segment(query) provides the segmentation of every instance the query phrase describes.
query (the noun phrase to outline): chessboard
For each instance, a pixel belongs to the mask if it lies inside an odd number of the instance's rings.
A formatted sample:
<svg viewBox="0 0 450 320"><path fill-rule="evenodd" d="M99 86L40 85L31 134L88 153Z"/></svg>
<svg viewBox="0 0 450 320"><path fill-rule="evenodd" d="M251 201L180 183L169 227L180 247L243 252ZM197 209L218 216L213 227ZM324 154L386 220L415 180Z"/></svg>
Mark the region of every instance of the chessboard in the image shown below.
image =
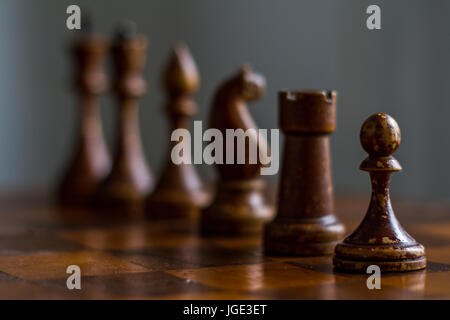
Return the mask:
<svg viewBox="0 0 450 320"><path fill-rule="evenodd" d="M281 257L264 255L261 248L261 236L231 237L199 237L197 221L149 221L138 216L130 217L123 215L93 212L85 209L72 209L56 206L52 200L42 192L3 193L0 199L0 299L7 299L375 299L450 299L450 206L437 203L424 203L393 199L395 212L408 232L425 246L428 262L426 270L410 272L381 274L381 290L369 290L366 285L368 275L339 272L333 269L332 257ZM348 230L353 230L363 217L369 200L355 196L336 196L336 214L345 224ZM78 265L81 270L81 290L67 290L66 281L69 276L66 272L68 265Z"/></svg>

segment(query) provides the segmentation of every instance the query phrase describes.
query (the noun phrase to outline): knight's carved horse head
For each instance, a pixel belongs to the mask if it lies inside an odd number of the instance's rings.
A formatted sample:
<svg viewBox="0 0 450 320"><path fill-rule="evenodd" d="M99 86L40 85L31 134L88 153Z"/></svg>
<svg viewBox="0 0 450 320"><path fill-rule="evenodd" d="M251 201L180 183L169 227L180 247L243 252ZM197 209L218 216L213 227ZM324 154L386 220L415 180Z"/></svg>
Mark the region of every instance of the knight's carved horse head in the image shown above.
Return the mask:
<svg viewBox="0 0 450 320"><path fill-rule="evenodd" d="M254 72L247 66L243 66L238 70L237 74L224 82L218 89L214 98L211 110L209 127L217 129L221 131L225 140L227 129L241 129L248 134L245 139L245 164L236 164L237 147L236 140L233 146L224 142L224 146L223 153L225 162L227 152L230 152L230 148L234 148L234 154L235 160L234 164L221 164L217 165L219 172L223 180L231 180L250 179L256 177L260 174L260 169L263 165L258 161L252 164L249 163L249 146L251 142L257 145L257 150L267 150L267 142L263 139L257 139L258 128L254 122L248 110L247 101L253 101L258 99L265 93L265 80L263 76Z"/></svg>

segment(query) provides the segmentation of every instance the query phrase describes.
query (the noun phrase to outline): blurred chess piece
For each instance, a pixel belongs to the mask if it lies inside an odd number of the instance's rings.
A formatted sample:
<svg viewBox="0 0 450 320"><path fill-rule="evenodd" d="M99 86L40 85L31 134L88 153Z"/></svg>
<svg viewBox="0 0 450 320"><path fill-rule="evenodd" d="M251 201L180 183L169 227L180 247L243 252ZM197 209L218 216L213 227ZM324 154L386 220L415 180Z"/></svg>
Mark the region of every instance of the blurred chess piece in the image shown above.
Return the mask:
<svg viewBox="0 0 450 320"><path fill-rule="evenodd" d="M171 159L171 150L179 142L171 141L169 145L168 156L164 169L155 189L146 201L146 212L149 217L155 219L178 218L194 218L198 216L199 210L205 206L210 198L204 188L194 166L190 163L175 164ZM189 129L191 118L197 111L197 106L192 97L193 93L197 91L200 85L199 73L187 46L178 44L174 49L163 75L163 83L168 99L165 109L171 121L171 131L182 128Z"/></svg>
<svg viewBox="0 0 450 320"><path fill-rule="evenodd" d="M245 147L245 155L245 160L243 164L237 162L238 144L235 137L232 145L224 142L222 151L224 164L215 164L219 175L219 179L216 185L216 194L212 204L202 212L200 228L203 235L242 235L260 232L263 224L272 218L273 208L268 205L264 193L264 182L260 177L260 171L263 166L260 155L258 156L256 163L249 163L250 143L256 144L258 151L264 150L262 154L268 150L267 142L262 137L258 138L258 129L247 109L247 102L258 99L263 95L265 88L265 79L260 75L254 72L249 67L243 66L234 76L223 83L216 92L211 110L209 128L218 129L225 138L227 129L242 130L249 133L244 144L239 147ZM234 158L233 164L226 164L227 154L233 152Z"/></svg>
<svg viewBox="0 0 450 320"><path fill-rule="evenodd" d="M108 49L108 43L103 39L88 32L80 35L73 45L71 51L76 63L75 68L76 72L75 87L79 94L80 104L78 131L78 140L76 149L69 166L64 175L58 189L58 196L62 205L88 205L99 184L110 171L111 163L110 156L105 143L102 128L98 97L107 88L107 78L104 72L104 64Z"/></svg>
<svg viewBox="0 0 450 320"><path fill-rule="evenodd" d="M133 22L125 22L120 27L112 48L112 53L115 70L114 89L118 98L119 105L118 128L113 166L110 174L101 185L96 196L97 204L104 208L111 209L116 209L128 212L137 212L143 209L144 198L149 194L153 185L153 177L147 165L142 146L139 129L138 114L138 102L140 98L146 91L146 83L142 75L146 60L147 48L147 40L145 36L136 33L136 28Z"/></svg>

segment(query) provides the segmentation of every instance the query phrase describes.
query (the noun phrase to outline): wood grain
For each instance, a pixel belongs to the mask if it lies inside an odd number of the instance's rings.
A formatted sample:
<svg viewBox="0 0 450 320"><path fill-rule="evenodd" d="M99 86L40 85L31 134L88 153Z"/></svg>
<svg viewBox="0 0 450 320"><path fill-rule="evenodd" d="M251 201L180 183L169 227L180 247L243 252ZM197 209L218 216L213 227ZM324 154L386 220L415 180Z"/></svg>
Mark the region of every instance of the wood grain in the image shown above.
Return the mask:
<svg viewBox="0 0 450 320"><path fill-rule="evenodd" d="M36 193L0 195L0 298L9 299L191 299L436 299L450 299L450 207L444 204L396 200L396 213L414 237L427 247L428 265L426 270L398 274L389 273L382 276L381 290L368 290L366 286L367 275L334 271L331 257L284 257L263 255L260 236L199 238L197 223L154 221L136 219L130 220L122 215L113 216L83 209L60 208L47 200L48 195ZM349 229L355 227L362 218L367 207L367 198L351 195L336 197L336 212ZM80 265L82 272L82 289L69 291L66 287L66 267L72 264Z"/></svg>

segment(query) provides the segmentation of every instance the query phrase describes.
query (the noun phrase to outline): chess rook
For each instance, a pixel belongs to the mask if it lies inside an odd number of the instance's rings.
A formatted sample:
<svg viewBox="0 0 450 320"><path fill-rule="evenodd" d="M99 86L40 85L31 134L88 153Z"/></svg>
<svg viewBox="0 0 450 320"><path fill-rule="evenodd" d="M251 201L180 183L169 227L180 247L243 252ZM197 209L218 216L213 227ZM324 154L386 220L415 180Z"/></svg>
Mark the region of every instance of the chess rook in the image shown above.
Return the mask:
<svg viewBox="0 0 450 320"><path fill-rule="evenodd" d="M74 155L59 187L59 201L65 205L85 205L90 202L99 184L109 172L111 165L110 156L105 144L99 110L98 96L106 89L107 79L104 70L104 63L108 48L108 43L102 39L86 33L76 41L71 51L75 59L77 74L75 78L75 87L80 96L80 102L78 140Z"/></svg>
<svg viewBox="0 0 450 320"><path fill-rule="evenodd" d="M264 193L264 182L260 177L260 170L263 165L259 160L254 164L249 164L249 140L245 141L245 164L238 164L236 160L237 146L235 138L234 145L227 148L227 141L223 147L223 158L227 160L227 153L231 152L229 148L234 148L234 164L215 164L219 174L219 179L216 185L216 194L212 204L201 213L200 229L203 235L242 235L260 232L264 223L271 219L273 214L273 208L267 204ZM245 132L249 129L258 130L248 110L247 101L259 99L265 91L265 79L260 75L253 72L250 68L245 66L240 69L237 74L223 83L216 92L211 110L209 127L217 129L225 136L227 129L241 129ZM257 144L258 150L268 150L267 143L264 139L259 139L251 134L247 139L254 139L253 143Z"/></svg>
<svg viewBox="0 0 450 320"><path fill-rule="evenodd" d="M279 120L280 128L285 135L284 149L281 178L279 187L277 215L274 220L265 226L264 235L264 248L266 253L280 255L323 255L332 254L337 241L343 238L344 227L337 219L334 213L333 190L331 176L329 144L329 135L335 130L336 92L314 91L296 91L292 92L282 91L279 95Z"/></svg>
<svg viewBox="0 0 450 320"><path fill-rule="evenodd" d="M361 143L364 149L369 155L361 164L360 169L369 172L372 186L372 194L368 210L362 222L356 230L336 246L333 262L336 268L350 271L365 272L369 265L378 265L382 271L387 272L420 270L426 267L425 248L416 242L402 227L396 218L391 205L390 194L390 178L392 173L402 170L401 164L392 156L401 142L401 134L397 122L387 114L377 113L368 118L362 126L360 134Z"/></svg>
<svg viewBox="0 0 450 320"><path fill-rule="evenodd" d="M154 219L177 218L194 218L198 217L199 210L209 202L209 195L204 189L201 181L194 167L191 163L174 164L171 158L171 149L179 142L171 140L165 166L155 189L146 200L146 213L149 217ZM200 87L200 80L197 68L187 46L180 44L174 49L163 75L163 83L168 99L165 109L171 121L171 131L182 128L188 129L190 125L190 120L197 110L197 106L191 95Z"/></svg>
<svg viewBox="0 0 450 320"><path fill-rule="evenodd" d="M133 212L142 211L144 199L148 194L153 186L153 178L145 160L140 136L138 118L138 100L146 92L146 83L142 76L142 72L145 65L147 48L147 40L143 35L135 34L134 25L123 25L116 38L112 50L113 61L115 69L115 78L114 89L118 98L119 105L118 126L118 132L116 142L116 148L111 172L99 188L97 196L97 203L102 207Z"/></svg>

